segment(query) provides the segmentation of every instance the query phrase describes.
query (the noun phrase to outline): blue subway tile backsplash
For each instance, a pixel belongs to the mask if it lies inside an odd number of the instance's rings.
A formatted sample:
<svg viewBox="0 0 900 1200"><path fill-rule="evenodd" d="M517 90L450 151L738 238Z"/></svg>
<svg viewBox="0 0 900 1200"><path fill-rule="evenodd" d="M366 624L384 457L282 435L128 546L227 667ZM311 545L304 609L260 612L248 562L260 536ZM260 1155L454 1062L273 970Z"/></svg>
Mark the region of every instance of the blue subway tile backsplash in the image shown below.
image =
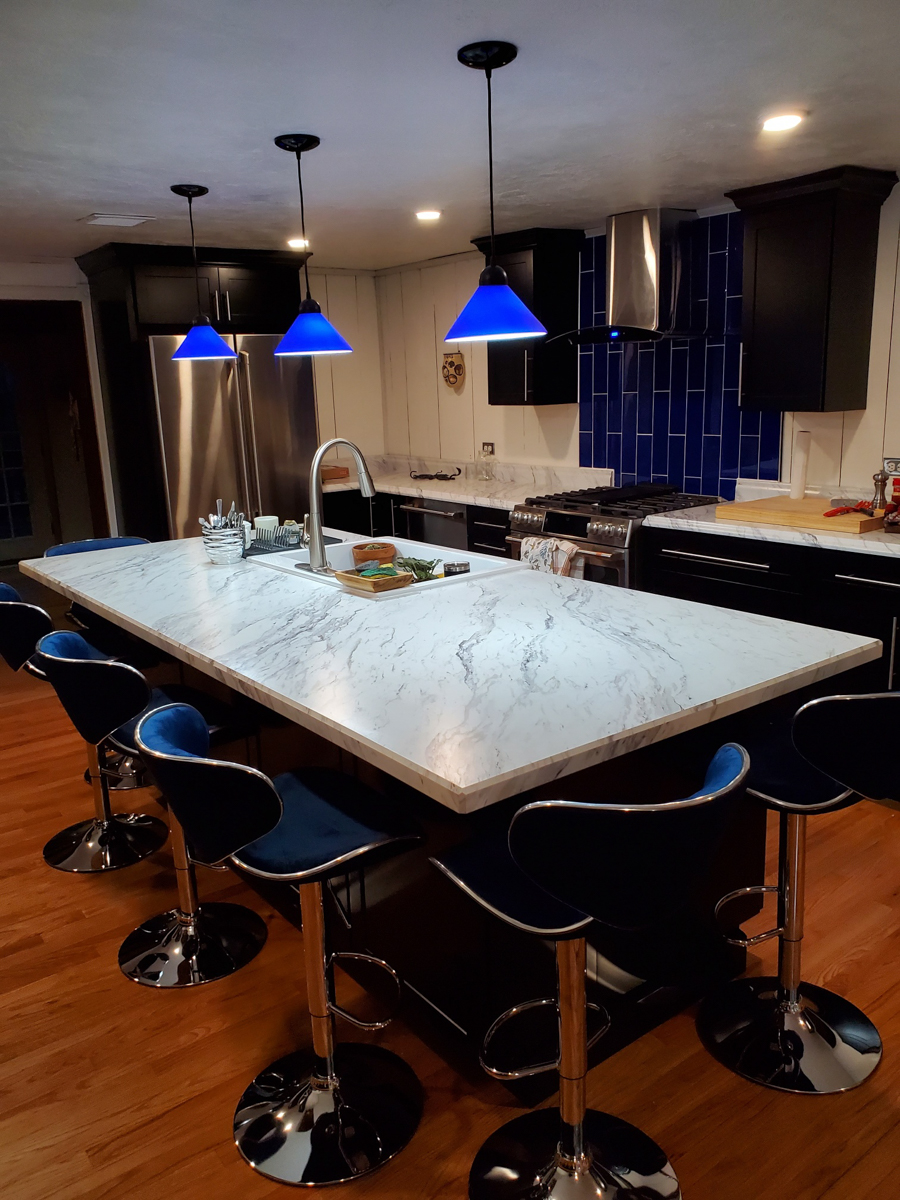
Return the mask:
<svg viewBox="0 0 900 1200"><path fill-rule="evenodd" d="M705 336L646 343L589 346L581 349L579 421L581 466L613 468L617 484L669 482L685 490L734 498L736 477L778 479L782 414L743 412L739 405L742 251L743 243L740 213L728 213L696 220L692 226L692 305L695 320L708 331ZM605 323L605 236L586 241L581 258L581 326Z"/></svg>

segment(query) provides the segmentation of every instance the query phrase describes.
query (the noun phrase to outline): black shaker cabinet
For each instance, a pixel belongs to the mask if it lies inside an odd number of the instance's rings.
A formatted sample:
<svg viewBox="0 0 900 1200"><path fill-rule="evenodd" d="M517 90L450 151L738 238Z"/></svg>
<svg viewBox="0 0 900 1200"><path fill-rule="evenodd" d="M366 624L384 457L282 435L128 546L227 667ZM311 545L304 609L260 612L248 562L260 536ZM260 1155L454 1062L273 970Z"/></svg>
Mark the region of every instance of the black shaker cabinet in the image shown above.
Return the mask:
<svg viewBox="0 0 900 1200"><path fill-rule="evenodd" d="M742 407L755 410L828 412L865 408L880 208L897 180L896 172L846 166L774 183L735 190L726 194L744 214Z"/></svg>
<svg viewBox="0 0 900 1200"><path fill-rule="evenodd" d="M535 228L501 235L496 237L496 261L507 273L510 287L548 330L549 337L577 328L580 250L584 240L582 231ZM492 405L541 405L578 403L578 348L563 342L547 345L547 339L524 339L488 343L488 402ZM490 261L490 237L474 238L474 243Z"/></svg>
<svg viewBox="0 0 900 1200"><path fill-rule="evenodd" d="M896 557L643 526L640 539L642 588L651 592L880 639L883 646L881 658L816 685L820 694L892 690L900 686L900 665L894 661L900 615L900 561Z"/></svg>

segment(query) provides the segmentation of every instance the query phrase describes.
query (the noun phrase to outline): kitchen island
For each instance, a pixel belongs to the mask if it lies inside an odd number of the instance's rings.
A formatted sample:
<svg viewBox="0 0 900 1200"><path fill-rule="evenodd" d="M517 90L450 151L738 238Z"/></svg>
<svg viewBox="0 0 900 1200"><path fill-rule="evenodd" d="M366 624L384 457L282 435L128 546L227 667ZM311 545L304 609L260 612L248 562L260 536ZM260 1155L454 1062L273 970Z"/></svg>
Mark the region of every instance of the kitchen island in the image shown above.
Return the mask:
<svg viewBox="0 0 900 1200"><path fill-rule="evenodd" d="M576 771L798 689L877 657L882 649L876 640L523 570L378 603L244 561L232 566L212 566L198 538L21 562L24 573L243 694L275 710L460 813L474 811Z"/></svg>
<svg viewBox="0 0 900 1200"><path fill-rule="evenodd" d="M500 836L526 794L562 794L576 786L585 797L626 799L622 787L632 781L638 802L657 799L659 786L682 787L679 769L687 765L687 795L700 781L711 750L734 733L721 727L730 717L823 681L880 655L880 642L868 638L515 568L414 594L411 588L378 602L247 561L223 568L208 563L199 538L22 562L23 572L386 773L383 785L423 828L423 845L399 858L333 882L328 918L334 949L375 954L394 965L404 982L405 1012L419 1034L462 1070L476 1070L482 1036L502 1010L555 988L555 961L549 944L511 928L473 903L431 866L428 856L470 836ZM736 887L762 882L765 858L765 811L739 798L714 867L699 880L686 873L697 899L664 928L635 932L593 925L588 935L589 997L609 1010L613 1026L592 1052L596 1062L680 1010L714 982L742 971L746 957L711 930L710 914L718 897ZM301 924L296 888L243 877L289 920ZM555 1010L540 1009L551 1029L527 1029L509 1048L510 1061L533 1059L539 1039L555 1037ZM555 1085L552 1073L518 1086L521 1098L533 1101ZM646 757L656 754L661 763L648 775ZM595 776L616 769L617 780Z"/></svg>

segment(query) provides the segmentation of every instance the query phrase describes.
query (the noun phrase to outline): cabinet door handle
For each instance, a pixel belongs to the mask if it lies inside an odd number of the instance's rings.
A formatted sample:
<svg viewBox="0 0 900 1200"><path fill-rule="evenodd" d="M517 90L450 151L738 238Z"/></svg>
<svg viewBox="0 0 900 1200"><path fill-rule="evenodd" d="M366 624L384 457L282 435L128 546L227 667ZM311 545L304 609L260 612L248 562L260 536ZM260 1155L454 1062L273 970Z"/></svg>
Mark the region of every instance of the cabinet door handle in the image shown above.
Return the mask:
<svg viewBox="0 0 900 1200"><path fill-rule="evenodd" d="M413 513L417 513L437 516L451 519L460 520L465 518L465 513L461 511L447 511L421 507L410 505L399 505L400 510Z"/></svg>
<svg viewBox="0 0 900 1200"><path fill-rule="evenodd" d="M664 556L721 565L734 566L761 571L770 571L770 565L766 563L753 562L726 558L678 550L662 549L660 553Z"/></svg>
<svg viewBox="0 0 900 1200"><path fill-rule="evenodd" d="M472 522L474 525L488 528L506 530L507 526L505 523L501 524L490 522L476 520Z"/></svg>
<svg viewBox="0 0 900 1200"><path fill-rule="evenodd" d="M496 554L500 554L505 556L505 553L501 547L472 541L471 545L476 548L492 551Z"/></svg>
<svg viewBox="0 0 900 1200"><path fill-rule="evenodd" d="M894 678L897 635L898 619L896 615L892 619L891 641L890 650L888 678L888 690L894 690Z"/></svg>
<svg viewBox="0 0 900 1200"><path fill-rule="evenodd" d="M230 324L232 321L232 317L230 305L230 299L229 292L226 288L225 294L225 298L227 319Z"/></svg>
<svg viewBox="0 0 900 1200"><path fill-rule="evenodd" d="M859 582L876 586L898 589L900 589L900 583L872 579L865 577L860 577L853 575L839 574L835 573L835 579L852 582Z"/></svg>
<svg viewBox="0 0 900 1200"><path fill-rule="evenodd" d="M211 294L213 294L216 312L216 320L221 321L219 292L216 290Z"/></svg>

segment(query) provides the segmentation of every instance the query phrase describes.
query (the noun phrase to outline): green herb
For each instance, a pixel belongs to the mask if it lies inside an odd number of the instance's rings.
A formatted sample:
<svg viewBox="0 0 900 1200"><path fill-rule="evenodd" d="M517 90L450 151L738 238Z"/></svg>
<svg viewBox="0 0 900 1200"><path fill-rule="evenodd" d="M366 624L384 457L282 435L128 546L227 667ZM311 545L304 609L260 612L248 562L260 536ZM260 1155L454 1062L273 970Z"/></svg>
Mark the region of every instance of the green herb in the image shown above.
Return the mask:
<svg viewBox="0 0 900 1200"><path fill-rule="evenodd" d="M403 558L397 557L397 566L404 570L412 572L417 582L431 580L437 577L434 572L435 567L440 563L441 559L428 560L413 558Z"/></svg>

